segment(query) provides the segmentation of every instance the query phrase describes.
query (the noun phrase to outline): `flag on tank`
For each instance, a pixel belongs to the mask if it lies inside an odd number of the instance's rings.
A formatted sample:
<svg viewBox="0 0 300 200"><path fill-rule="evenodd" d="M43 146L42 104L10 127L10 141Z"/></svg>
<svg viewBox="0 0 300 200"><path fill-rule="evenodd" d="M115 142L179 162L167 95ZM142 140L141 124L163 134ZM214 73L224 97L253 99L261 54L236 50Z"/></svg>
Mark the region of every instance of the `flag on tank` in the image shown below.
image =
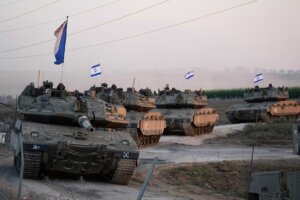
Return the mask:
<svg viewBox="0 0 300 200"><path fill-rule="evenodd" d="M64 63L65 48L67 32L67 26L68 20L67 20L59 26L58 29L55 30L54 34L56 37L57 38L54 49L55 60L54 64L58 65L62 63Z"/></svg>
<svg viewBox="0 0 300 200"><path fill-rule="evenodd" d="M255 83L259 82L263 80L263 75L261 72L260 74L256 74L256 76L254 78L254 83Z"/></svg>
<svg viewBox="0 0 300 200"><path fill-rule="evenodd" d="M185 79L189 79L193 77L194 76L194 72L192 71L190 71L185 74Z"/></svg>
<svg viewBox="0 0 300 200"><path fill-rule="evenodd" d="M101 74L100 68L100 64L97 64L91 67L91 77L99 77Z"/></svg>

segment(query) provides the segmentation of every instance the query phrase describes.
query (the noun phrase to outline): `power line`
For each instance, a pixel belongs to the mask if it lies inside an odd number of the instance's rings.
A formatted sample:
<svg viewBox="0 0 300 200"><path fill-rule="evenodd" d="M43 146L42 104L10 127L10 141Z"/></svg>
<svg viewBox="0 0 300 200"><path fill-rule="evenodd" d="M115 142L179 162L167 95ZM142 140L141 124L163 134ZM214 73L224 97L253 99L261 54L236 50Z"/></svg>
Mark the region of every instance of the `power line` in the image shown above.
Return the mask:
<svg viewBox="0 0 300 200"><path fill-rule="evenodd" d="M135 11L114 19L108 21L85 29L83 29L79 31L68 34L68 37L84 32L94 29L99 27L110 23L115 22L133 15L136 14L140 13L147 10L165 3L171 0L165 0L158 3L154 4L153 4L149 6L139 10ZM54 37L53 39L50 39L43 41L31 44L22 46L20 47L9 49L0 51L0 53L4 53L13 51L27 48L31 47L36 46L50 42L55 41Z"/></svg>
<svg viewBox="0 0 300 200"><path fill-rule="evenodd" d="M145 11L152 8L163 4L171 0L164 0L164 1L154 4L137 11L129 13L120 17L116 18L100 24L98 24L94 26L84 29L80 30L81 31L74 32L68 35L74 35L87 31L94 29L99 27L110 23L115 22L128 17Z"/></svg>
<svg viewBox="0 0 300 200"><path fill-rule="evenodd" d="M97 46L100 46L117 42L143 36L146 35L156 32L168 29L185 24L195 21L197 21L205 18L223 13L234 9L248 5L258 1L259 0L255 0L241 4L225 9L221 10L205 15L195 18L187 20L174 24L167 26L166 26L159 28L144 32L129 36L117 39L99 43L87 46L76 48L68 50L69 51L74 51L89 48Z"/></svg>
<svg viewBox="0 0 300 200"><path fill-rule="evenodd" d="M1 60L5 60L18 59L31 58L36 57L40 57L44 56L55 55L51 53L42 53L44 54L39 54L24 56L18 56L6 57L0 58Z"/></svg>
<svg viewBox="0 0 300 200"><path fill-rule="evenodd" d="M32 25L28 26L19 27L11 29L0 31L0 34L3 33L13 32L23 30L29 29L41 26L52 23L65 19L65 17L60 17L62 18L59 18L47 21ZM72 15L69 15L69 18L78 16L94 10L108 6L118 2L122 0L118 0L105 4L92 8L91 8L87 10L76 13Z"/></svg>
<svg viewBox="0 0 300 200"><path fill-rule="evenodd" d="M97 7L88 9L84 11L79 12L72 15L71 14L72 17L84 14L88 12L90 12L94 10L108 6L116 3L122 0L117 0L112 2L111 2L98 6Z"/></svg>
<svg viewBox="0 0 300 200"><path fill-rule="evenodd" d="M53 4L58 2L60 0L56 0L56 1L51 2L48 4L46 4L42 6L37 8L21 14L10 18L8 18L4 20L0 21L0 23L2 23L13 20L14 19L27 15L39 10L49 6Z"/></svg>
<svg viewBox="0 0 300 200"><path fill-rule="evenodd" d="M259 0L253 0L248 2L247 2L228 8L217 11L198 17L180 22L170 25L159 28L144 32L125 37L112 40L95 44L81 47L67 50L67 52L77 51L79 50L100 46L126 40L135 38L150 34L156 32L168 29L185 24L200 20L209 17L223 13L227 12L231 10L235 9L254 3L258 1ZM10 57L4 57L0 58L0 59L4 60L15 59L20 59L37 57L44 56L53 55L50 53L46 53L44 54L40 54L24 56Z"/></svg>
<svg viewBox="0 0 300 200"><path fill-rule="evenodd" d="M3 7L15 4L24 0L19 0L17 1L16 1L4 4L0 5L0 7Z"/></svg>

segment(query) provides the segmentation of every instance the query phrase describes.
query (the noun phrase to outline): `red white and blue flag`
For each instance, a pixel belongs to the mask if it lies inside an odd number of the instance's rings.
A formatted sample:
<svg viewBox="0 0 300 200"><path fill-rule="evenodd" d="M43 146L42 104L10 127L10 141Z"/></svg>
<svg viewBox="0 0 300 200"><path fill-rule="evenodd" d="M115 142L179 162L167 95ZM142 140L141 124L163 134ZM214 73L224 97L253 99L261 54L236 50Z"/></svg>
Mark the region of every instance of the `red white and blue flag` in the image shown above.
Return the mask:
<svg viewBox="0 0 300 200"><path fill-rule="evenodd" d="M67 32L67 26L68 20L67 20L62 24L60 25L58 29L54 32L54 34L56 37L57 38L54 49L54 54L56 59L54 63L54 64L58 65L62 63L64 63L65 48Z"/></svg>

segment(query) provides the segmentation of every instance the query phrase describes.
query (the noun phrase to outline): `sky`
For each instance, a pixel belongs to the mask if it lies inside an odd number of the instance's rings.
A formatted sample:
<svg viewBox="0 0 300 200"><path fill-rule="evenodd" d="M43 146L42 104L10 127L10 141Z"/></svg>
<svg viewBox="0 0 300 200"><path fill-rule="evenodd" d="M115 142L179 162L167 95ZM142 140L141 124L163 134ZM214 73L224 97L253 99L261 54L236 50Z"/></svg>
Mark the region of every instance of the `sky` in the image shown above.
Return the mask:
<svg viewBox="0 0 300 200"><path fill-rule="evenodd" d="M260 0L254 1L248 0L91 0L87 1L73 0L0 0L0 92L13 95L20 93L27 83L33 82L38 86L38 73L40 69L40 80L51 80L55 85L59 83L61 78L62 65L54 65L54 57L53 53L55 41L54 31L64 22L65 18L69 16L63 80L68 89L72 90L76 89L83 90L87 89L94 84L99 85L104 82L126 88L132 86L135 77L135 88L142 88L149 87L153 89L162 88L168 83L179 89L196 88L212 89L253 86L252 80L255 73L259 73L259 69L273 69L300 70L300 0ZM90 78L90 67L98 63L101 64L102 75L98 78ZM184 74L192 70L196 73L193 79L184 80ZM238 68L248 69L251 77L242 77ZM283 80L278 80L278 85L286 85ZM170 27L159 31L151 32L163 27ZM222 84L222 77L230 77ZM298 82L293 82L296 86L300 86L300 77ZM192 19L198 19L187 23L179 24ZM151 33L138 36L133 36L143 33ZM21 27L35 26L29 29ZM174 23L179 25L171 27ZM241 84L240 80L246 80ZM46 54L42 56L35 55Z"/></svg>

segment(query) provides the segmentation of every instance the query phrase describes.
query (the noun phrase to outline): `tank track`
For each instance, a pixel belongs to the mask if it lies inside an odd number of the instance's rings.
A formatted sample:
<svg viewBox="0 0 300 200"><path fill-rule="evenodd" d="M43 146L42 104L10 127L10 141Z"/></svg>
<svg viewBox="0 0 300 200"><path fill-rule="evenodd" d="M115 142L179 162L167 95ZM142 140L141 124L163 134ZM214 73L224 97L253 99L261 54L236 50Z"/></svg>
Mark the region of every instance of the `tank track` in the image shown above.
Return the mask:
<svg viewBox="0 0 300 200"><path fill-rule="evenodd" d="M234 123L239 123L239 121L238 120L234 118L233 114L226 114L227 119L231 122L230 123L236 124Z"/></svg>
<svg viewBox="0 0 300 200"><path fill-rule="evenodd" d="M143 135L142 133L138 133L138 143L139 147L143 147L150 146L158 144L160 139L161 135Z"/></svg>
<svg viewBox="0 0 300 200"><path fill-rule="evenodd" d="M269 123L286 122L293 122L298 121L296 120L300 117L299 115L295 115L289 116L290 115L284 116L276 116L272 115L269 113L265 113L261 115L263 121Z"/></svg>
<svg viewBox="0 0 300 200"><path fill-rule="evenodd" d="M190 124L185 124L183 128L183 131L186 136L195 136L203 134L211 133L214 127L214 125L212 125L201 127L195 127L194 125Z"/></svg>
<svg viewBox="0 0 300 200"><path fill-rule="evenodd" d="M36 179L40 178L41 172L41 166L42 156L42 152L38 152L24 151L24 169L23 178L30 179Z"/></svg>
<svg viewBox="0 0 300 200"><path fill-rule="evenodd" d="M128 185L130 181L136 166L137 160L135 159L126 159L120 158L117 163L117 167L115 171L111 180L112 183L123 185Z"/></svg>

